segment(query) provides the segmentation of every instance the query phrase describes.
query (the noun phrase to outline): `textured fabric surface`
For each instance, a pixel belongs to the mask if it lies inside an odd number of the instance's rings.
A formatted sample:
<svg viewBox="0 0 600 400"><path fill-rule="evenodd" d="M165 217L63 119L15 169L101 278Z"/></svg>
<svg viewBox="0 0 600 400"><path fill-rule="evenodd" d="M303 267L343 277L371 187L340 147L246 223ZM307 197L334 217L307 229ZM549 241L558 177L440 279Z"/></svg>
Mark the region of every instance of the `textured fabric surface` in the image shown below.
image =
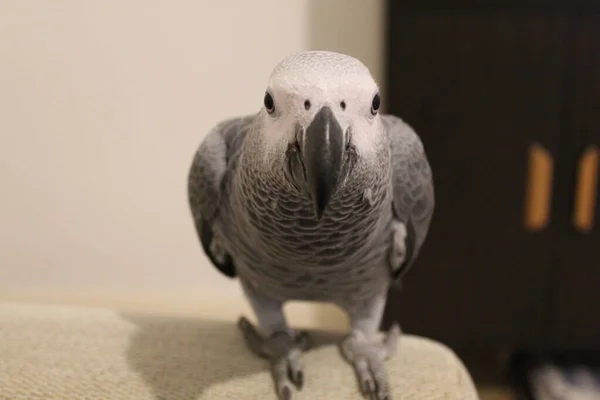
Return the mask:
<svg viewBox="0 0 600 400"><path fill-rule="evenodd" d="M43 305L4 302L0 304L0 400L82 400L86 399L169 400L275 399L266 362L253 356L246 348L235 324L197 319L117 312L106 309ZM398 355L387 363L395 400L478 400L472 380L459 359L445 346L423 338L405 335L401 338ZM315 333L315 347L303 356L306 380L304 389L296 394L295 399L328 400L341 399L346 400L361 399L352 369L343 361L335 344L338 336Z"/></svg>

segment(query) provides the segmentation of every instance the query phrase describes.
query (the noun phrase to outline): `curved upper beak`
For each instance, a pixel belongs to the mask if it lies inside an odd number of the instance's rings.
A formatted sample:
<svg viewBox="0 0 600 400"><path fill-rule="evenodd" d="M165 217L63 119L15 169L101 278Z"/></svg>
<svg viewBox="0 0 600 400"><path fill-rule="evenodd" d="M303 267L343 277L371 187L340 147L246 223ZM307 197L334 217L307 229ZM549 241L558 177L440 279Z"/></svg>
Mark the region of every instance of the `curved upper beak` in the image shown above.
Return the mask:
<svg viewBox="0 0 600 400"><path fill-rule="evenodd" d="M326 106L320 109L304 132L302 147L302 156L306 174L308 189L313 201L314 210L318 219L322 218L324 212L338 186L344 158L345 144L344 133L330 107Z"/></svg>

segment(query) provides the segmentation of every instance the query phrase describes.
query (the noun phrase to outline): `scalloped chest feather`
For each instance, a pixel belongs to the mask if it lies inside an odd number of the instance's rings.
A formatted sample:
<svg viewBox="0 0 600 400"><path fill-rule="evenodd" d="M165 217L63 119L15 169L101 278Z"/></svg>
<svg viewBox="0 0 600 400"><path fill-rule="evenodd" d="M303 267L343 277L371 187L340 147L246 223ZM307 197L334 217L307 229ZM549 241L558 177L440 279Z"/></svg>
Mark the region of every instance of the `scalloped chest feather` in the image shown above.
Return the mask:
<svg viewBox="0 0 600 400"><path fill-rule="evenodd" d="M283 174L244 169L238 178L232 182L233 187L225 201L227 209L219 225L222 237L235 262L240 278L274 295L307 300L326 300L350 295L357 296L363 291L373 291L368 283L383 285L390 279L385 261L389 245L389 228L392 216L390 170L383 168L374 173L358 165L333 197L322 219L316 221L310 199L298 192L285 178Z"/></svg>

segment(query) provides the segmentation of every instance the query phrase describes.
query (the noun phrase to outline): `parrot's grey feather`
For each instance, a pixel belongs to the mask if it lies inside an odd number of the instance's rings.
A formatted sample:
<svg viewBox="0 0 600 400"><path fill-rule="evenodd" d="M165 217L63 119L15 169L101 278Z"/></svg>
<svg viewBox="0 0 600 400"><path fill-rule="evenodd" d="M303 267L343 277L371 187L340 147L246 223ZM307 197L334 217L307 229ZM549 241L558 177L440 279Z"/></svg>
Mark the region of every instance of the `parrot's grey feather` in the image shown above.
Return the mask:
<svg viewBox="0 0 600 400"><path fill-rule="evenodd" d="M403 276L414 262L418 255L428 233L435 205L433 180L432 173L422 142L413 129L399 117L389 114L380 116L390 136L392 151L393 206L394 218L406 225L406 254L402 265L393 266L394 276L397 280Z"/></svg>
<svg viewBox="0 0 600 400"><path fill-rule="evenodd" d="M230 254L225 251L219 237L214 234L213 223L219 211L219 205L222 199L223 181L231 167L236 163L244 138L251 127L254 115L248 115L222 121L212 128L200 144L194 156L188 175L188 199L194 221L195 227L204 251L216 268L225 275L232 278L236 276L235 264Z"/></svg>

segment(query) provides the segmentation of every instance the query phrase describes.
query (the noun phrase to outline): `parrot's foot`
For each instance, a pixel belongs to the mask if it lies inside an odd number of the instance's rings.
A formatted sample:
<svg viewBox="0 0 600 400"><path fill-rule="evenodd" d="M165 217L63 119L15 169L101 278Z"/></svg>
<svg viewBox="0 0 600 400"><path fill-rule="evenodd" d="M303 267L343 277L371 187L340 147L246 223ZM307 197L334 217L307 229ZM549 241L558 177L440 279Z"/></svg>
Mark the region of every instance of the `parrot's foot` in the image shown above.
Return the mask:
<svg viewBox="0 0 600 400"><path fill-rule="evenodd" d="M391 400L388 378L384 363L386 360L395 355L397 348L397 343L400 332L400 327L395 323L390 329L386 336L381 340L367 338L363 333L357 330L353 331L341 344L340 348L345 359L354 367L362 394L368 399L373 400Z"/></svg>
<svg viewBox="0 0 600 400"><path fill-rule="evenodd" d="M271 370L277 394L280 400L291 400L292 396L292 384L298 390L302 389L304 382L304 376L302 364L299 361L300 354L307 349L309 344L309 338L307 332L301 332L293 337L286 332L276 332L266 338L262 337L253 325L246 318L242 317L239 320L238 325L244 336L247 345L252 352L258 356L268 359L271 365Z"/></svg>

